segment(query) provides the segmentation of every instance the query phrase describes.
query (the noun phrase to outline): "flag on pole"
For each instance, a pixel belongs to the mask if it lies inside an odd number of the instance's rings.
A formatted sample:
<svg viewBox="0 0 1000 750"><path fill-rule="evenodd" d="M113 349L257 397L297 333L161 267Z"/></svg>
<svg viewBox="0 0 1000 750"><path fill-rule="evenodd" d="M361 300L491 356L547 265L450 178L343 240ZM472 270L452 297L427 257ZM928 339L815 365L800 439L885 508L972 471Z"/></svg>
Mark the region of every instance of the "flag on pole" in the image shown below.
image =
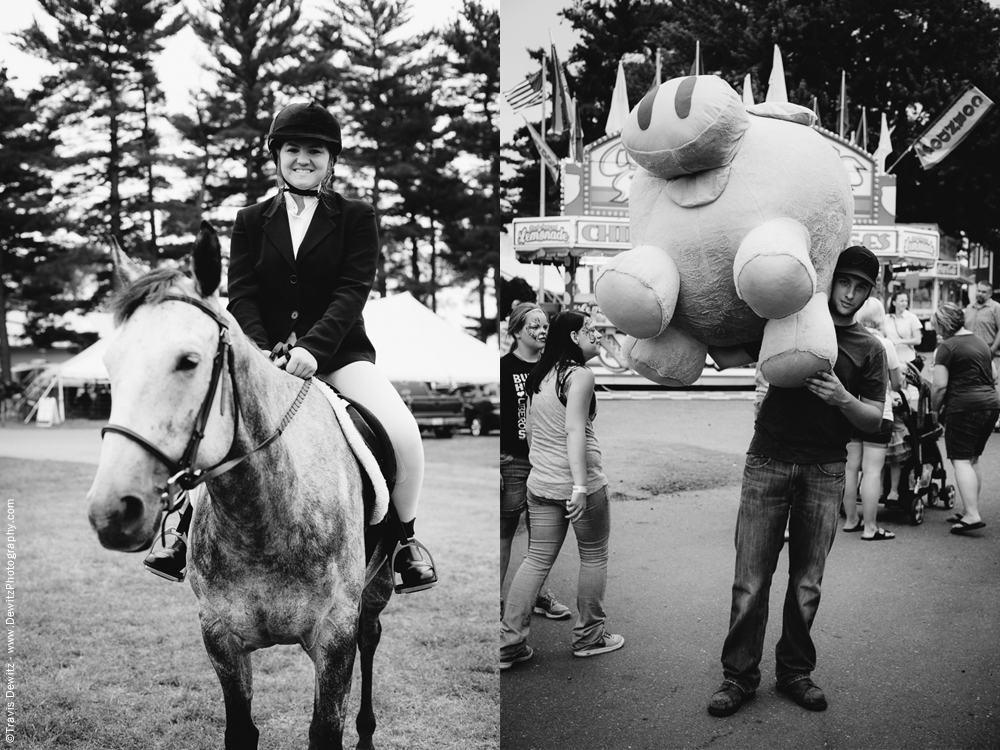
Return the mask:
<svg viewBox="0 0 1000 750"><path fill-rule="evenodd" d="M854 135L854 141L856 145L866 151L868 151L868 145L867 126L866 111L863 107L860 121Z"/></svg>
<svg viewBox="0 0 1000 750"><path fill-rule="evenodd" d="M842 76L839 103L838 118L838 135L843 139L848 130L846 96L846 72L842 70Z"/></svg>
<svg viewBox="0 0 1000 750"><path fill-rule="evenodd" d="M554 115L552 129L553 133L561 133L573 129L573 118L574 114L572 100L568 92L568 88L564 70L558 59L556 48L550 34L551 55L554 71L553 81L554 85Z"/></svg>
<svg viewBox="0 0 1000 750"><path fill-rule="evenodd" d="M768 82L768 87L765 98L765 102L774 102L787 103L788 99L782 60L780 50L778 45L774 45L772 68Z"/></svg>
<svg viewBox="0 0 1000 750"><path fill-rule="evenodd" d="M619 60L616 82L609 110L605 131L608 136L622 131L630 111L623 62Z"/></svg>
<svg viewBox="0 0 1000 750"><path fill-rule="evenodd" d="M531 124L525 119L526 126L543 162L551 174L554 180L558 181L559 175L559 163L558 159L554 153Z"/></svg>
<svg viewBox="0 0 1000 750"><path fill-rule="evenodd" d="M694 62L691 69L690 76L696 76L704 74L704 67L701 60L700 45L700 40L696 40L696 49ZM657 50L658 56L658 62L659 60L659 49ZM659 63L658 65L658 74L659 72Z"/></svg>
<svg viewBox="0 0 1000 750"><path fill-rule="evenodd" d="M928 169L939 163L951 153L968 135L993 105L993 101L976 87L970 84L961 95L956 98L945 112L936 119L915 142L915 151L923 168Z"/></svg>
<svg viewBox="0 0 1000 750"><path fill-rule="evenodd" d="M744 105L749 106L755 105L752 90L751 76L748 72L744 77L742 97Z"/></svg>
<svg viewBox="0 0 1000 750"><path fill-rule="evenodd" d="M882 112L879 141L873 156L877 164L877 174L886 174L885 163L892 149L886 114Z"/></svg>
<svg viewBox="0 0 1000 750"><path fill-rule="evenodd" d="M527 77L521 84L503 93L515 113L527 108L541 103L543 99L541 77L541 71Z"/></svg>

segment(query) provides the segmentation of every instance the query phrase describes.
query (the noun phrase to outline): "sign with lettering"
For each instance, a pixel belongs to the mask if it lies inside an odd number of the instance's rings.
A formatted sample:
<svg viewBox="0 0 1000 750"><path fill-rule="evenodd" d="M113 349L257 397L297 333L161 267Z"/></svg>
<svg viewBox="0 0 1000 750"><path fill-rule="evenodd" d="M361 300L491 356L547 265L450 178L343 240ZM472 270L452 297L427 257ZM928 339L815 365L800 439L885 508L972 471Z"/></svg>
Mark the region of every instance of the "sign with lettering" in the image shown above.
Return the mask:
<svg viewBox="0 0 1000 750"><path fill-rule="evenodd" d="M574 216L561 217L513 219L513 247L518 254L534 259L541 258L536 251L547 248L560 248L561 254L583 255L587 251L593 251L596 255L608 250L611 254L630 248L628 219L623 217L609 217L605 218Z"/></svg>
<svg viewBox="0 0 1000 750"><path fill-rule="evenodd" d="M975 86L970 85L952 104L918 139L914 149L924 169L928 169L943 160L969 133L992 106L993 102Z"/></svg>
<svg viewBox="0 0 1000 750"><path fill-rule="evenodd" d="M575 239L575 219L554 217L550 219L543 218L521 219L514 219L514 247L568 247Z"/></svg>
<svg viewBox="0 0 1000 750"><path fill-rule="evenodd" d="M856 226L852 230L850 241L852 245L865 245L878 257L886 260L936 261L939 255L940 238L937 232L930 229L915 228L904 225L880 226Z"/></svg>

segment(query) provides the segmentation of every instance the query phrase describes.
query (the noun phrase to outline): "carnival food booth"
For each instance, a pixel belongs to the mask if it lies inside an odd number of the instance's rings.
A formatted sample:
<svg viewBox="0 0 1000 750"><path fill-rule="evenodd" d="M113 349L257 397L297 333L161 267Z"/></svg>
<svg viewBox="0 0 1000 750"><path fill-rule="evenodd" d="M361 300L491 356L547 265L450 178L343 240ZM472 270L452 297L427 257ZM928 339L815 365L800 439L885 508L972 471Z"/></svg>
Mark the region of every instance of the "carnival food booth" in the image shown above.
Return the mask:
<svg viewBox="0 0 1000 750"><path fill-rule="evenodd" d="M564 269L566 290L562 303L564 308L588 308L598 325L604 324L606 336L615 332L597 308L594 296L594 284L608 258L631 247L629 240L628 192L635 165L626 154L619 132L585 146L583 162L561 161L561 215L514 218L512 230L514 252L521 263L556 264ZM935 225L896 223L896 176L880 172L874 156L833 132L814 126L838 153L851 183L855 206L851 243L865 245L892 271L892 280L874 292L885 302L899 286L909 291L911 309L925 324L925 342L933 346L933 332L929 331L929 317L941 302L964 304L961 293L976 280L954 251L942 258L942 237ZM623 385L639 377L617 362L612 355L602 352L602 362L607 369L603 381ZM747 385L747 373L718 372L707 366L703 379L695 384ZM749 386L753 379L753 369L749 369Z"/></svg>

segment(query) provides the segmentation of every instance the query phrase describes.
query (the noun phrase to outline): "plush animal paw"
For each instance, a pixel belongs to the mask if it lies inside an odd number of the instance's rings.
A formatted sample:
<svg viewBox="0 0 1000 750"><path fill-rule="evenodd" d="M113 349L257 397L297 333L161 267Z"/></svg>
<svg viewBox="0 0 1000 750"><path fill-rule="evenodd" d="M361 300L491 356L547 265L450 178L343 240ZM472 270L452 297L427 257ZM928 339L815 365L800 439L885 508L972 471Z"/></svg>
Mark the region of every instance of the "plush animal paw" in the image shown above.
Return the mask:
<svg viewBox="0 0 1000 750"><path fill-rule="evenodd" d="M742 241L734 259L734 281L737 292L756 314L767 319L782 318L801 310L815 294L817 281L815 270L809 258L810 238L808 229L793 219L779 218L767 221L750 231Z"/></svg>
<svg viewBox="0 0 1000 750"><path fill-rule="evenodd" d="M838 349L835 330L828 308L828 296L824 293L817 293L802 310L785 318L769 320L765 327L759 358L760 369L768 383L779 387L792 388L803 386L806 378L820 371L831 371L836 361Z"/></svg>
<svg viewBox="0 0 1000 750"><path fill-rule="evenodd" d="M601 310L617 328L638 339L655 337L665 331L673 316L679 292L680 276L674 260L660 246L644 245L619 254L611 259L595 283L595 296Z"/></svg>
<svg viewBox="0 0 1000 750"><path fill-rule="evenodd" d="M706 362L707 346L686 333L674 327L669 327L656 337L644 339L628 337L622 347L622 354L632 368L642 376L661 385L675 387L688 386L694 383L702 374Z"/></svg>

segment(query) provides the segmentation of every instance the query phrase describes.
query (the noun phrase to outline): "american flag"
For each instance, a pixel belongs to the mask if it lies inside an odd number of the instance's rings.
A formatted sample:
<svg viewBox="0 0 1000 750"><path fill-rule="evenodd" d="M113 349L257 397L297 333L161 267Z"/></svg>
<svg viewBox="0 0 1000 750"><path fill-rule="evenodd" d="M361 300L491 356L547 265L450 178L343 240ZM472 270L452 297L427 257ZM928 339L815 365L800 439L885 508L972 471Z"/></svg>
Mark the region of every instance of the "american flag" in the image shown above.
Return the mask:
<svg viewBox="0 0 1000 750"><path fill-rule="evenodd" d="M521 84L503 93L515 113L532 106L542 103L543 97L541 90L541 69L536 73L528 77Z"/></svg>

